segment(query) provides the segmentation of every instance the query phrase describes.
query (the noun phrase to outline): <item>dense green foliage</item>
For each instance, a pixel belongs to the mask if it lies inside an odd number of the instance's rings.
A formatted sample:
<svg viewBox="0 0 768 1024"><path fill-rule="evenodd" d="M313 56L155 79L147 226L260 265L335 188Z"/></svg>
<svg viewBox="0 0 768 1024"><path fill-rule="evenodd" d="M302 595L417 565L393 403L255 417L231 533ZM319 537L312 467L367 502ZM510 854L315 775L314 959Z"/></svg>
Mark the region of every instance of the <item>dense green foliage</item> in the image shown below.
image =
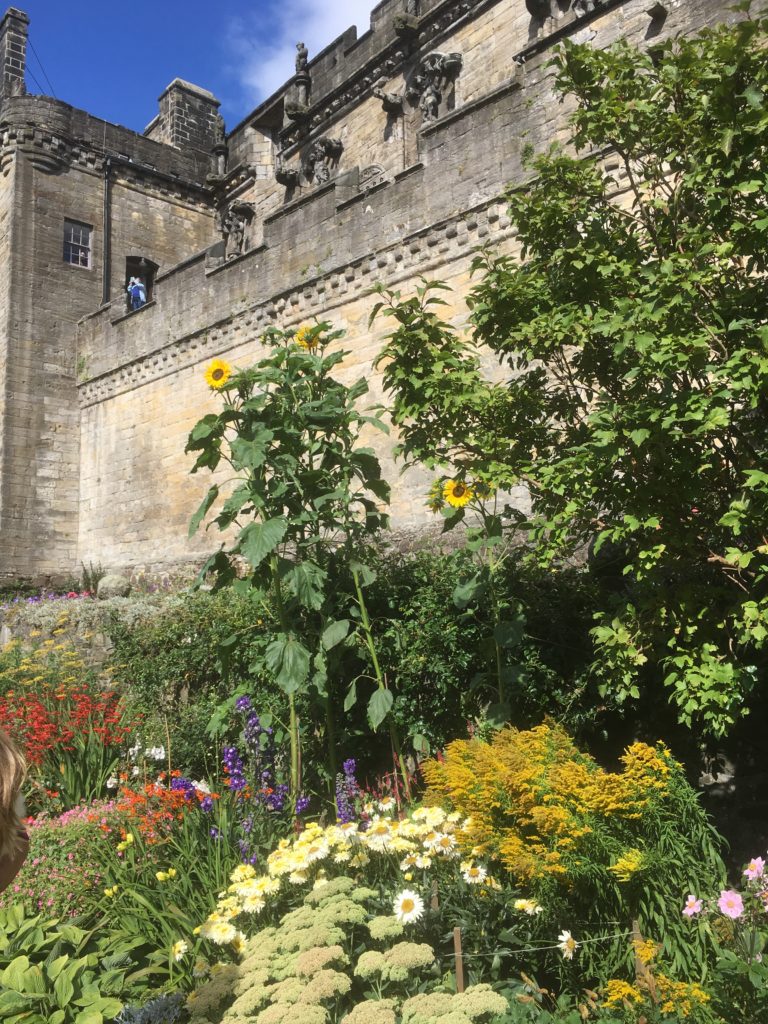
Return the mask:
<svg viewBox="0 0 768 1024"><path fill-rule="evenodd" d="M412 300L389 294L385 310L399 322L384 353L386 386L392 393L405 456L448 469L477 489L477 481L503 488L525 482L533 500L531 514L507 508L507 522L527 530L540 563L554 565L587 546L612 565L612 586L605 588L594 634L593 674L604 691L622 702L636 700L643 689L665 687L681 721L720 736L747 711L763 681L768 630L768 545L764 531L768 498L766 410L768 328L763 279L768 264L766 63L764 50L768 21L756 19L661 44L648 54L621 43L604 52L566 42L555 62L555 91L576 104L570 122L576 158L557 148L529 159L535 178L508 196L524 259L484 254L474 264L481 277L471 296L473 343L460 339L435 314L436 293L428 287ZM488 345L509 373L496 387L482 379L474 342ZM613 165L603 159L606 149L617 154Z"/></svg>

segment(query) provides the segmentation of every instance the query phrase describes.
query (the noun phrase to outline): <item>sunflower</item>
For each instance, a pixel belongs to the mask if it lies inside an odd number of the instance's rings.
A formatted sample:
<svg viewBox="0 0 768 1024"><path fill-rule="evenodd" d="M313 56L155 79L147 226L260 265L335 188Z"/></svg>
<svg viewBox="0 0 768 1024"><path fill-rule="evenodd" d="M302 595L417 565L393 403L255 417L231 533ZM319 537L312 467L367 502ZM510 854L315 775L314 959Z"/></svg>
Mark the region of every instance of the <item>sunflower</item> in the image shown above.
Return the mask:
<svg viewBox="0 0 768 1024"><path fill-rule="evenodd" d="M443 487L443 496L447 503L455 508L461 508L468 504L474 496L473 490L464 482L460 480L448 480Z"/></svg>
<svg viewBox="0 0 768 1024"><path fill-rule="evenodd" d="M205 380L212 389L217 390L221 390L226 384L232 372L232 367L224 361L219 359L214 359L208 367L205 373Z"/></svg>
<svg viewBox="0 0 768 1024"><path fill-rule="evenodd" d="M294 338L295 343L305 350L310 351L314 349L318 344L317 337L313 335L313 328L309 325L302 325L297 331Z"/></svg>

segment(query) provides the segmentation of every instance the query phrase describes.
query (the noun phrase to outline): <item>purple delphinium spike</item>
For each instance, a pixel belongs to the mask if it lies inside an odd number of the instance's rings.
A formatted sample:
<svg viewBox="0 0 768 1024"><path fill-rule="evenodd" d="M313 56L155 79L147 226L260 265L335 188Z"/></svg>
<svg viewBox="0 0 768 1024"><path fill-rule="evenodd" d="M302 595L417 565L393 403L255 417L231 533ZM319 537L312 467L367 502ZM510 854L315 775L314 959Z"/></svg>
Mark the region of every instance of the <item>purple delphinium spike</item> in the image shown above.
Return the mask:
<svg viewBox="0 0 768 1024"><path fill-rule="evenodd" d="M360 791L359 786L355 777L356 764L355 760L350 758L344 761L342 766L344 774L337 774L336 779L336 796L337 818L339 823L344 824L356 819L356 812L355 801Z"/></svg>
<svg viewBox="0 0 768 1024"><path fill-rule="evenodd" d="M236 747L225 747L223 751L223 765L225 770L228 775L228 784L230 789L236 792L242 791L246 787L247 783L244 772L244 767L243 762Z"/></svg>

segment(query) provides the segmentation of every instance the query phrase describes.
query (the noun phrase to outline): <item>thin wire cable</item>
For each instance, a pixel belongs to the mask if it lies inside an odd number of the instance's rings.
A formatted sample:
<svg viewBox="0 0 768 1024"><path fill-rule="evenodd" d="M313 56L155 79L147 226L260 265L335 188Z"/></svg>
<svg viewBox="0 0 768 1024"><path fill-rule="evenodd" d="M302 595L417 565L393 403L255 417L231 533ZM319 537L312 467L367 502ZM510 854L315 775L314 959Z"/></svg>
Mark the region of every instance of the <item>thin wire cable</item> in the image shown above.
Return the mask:
<svg viewBox="0 0 768 1024"><path fill-rule="evenodd" d="M53 86L30 38L28 39L29 45L39 65L43 75L51 91L52 96L57 99Z"/></svg>
<svg viewBox="0 0 768 1024"><path fill-rule="evenodd" d="M462 959L493 958L500 956L518 956L523 954L562 949L562 943L551 945L523 948L515 950L498 950L493 953L468 953L464 952L460 954L452 953L443 954L443 958L455 958L460 955ZM577 943L577 948L588 944L608 941L620 938L626 938L632 935L631 930L607 936L601 936L584 939Z"/></svg>
<svg viewBox="0 0 768 1024"><path fill-rule="evenodd" d="M37 78L31 68L27 67L26 72L33 80L38 89L41 94L45 95L46 91Z"/></svg>

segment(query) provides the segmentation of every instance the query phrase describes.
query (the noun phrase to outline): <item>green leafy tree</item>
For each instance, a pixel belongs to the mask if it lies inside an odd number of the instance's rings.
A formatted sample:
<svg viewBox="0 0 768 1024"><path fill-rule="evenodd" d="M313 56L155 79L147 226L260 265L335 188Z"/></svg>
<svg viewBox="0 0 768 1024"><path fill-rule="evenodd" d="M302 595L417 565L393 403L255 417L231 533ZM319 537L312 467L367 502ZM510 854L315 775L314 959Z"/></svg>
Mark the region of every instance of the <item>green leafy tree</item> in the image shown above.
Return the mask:
<svg viewBox="0 0 768 1024"><path fill-rule="evenodd" d="M389 502L389 489L373 450L358 444L363 426L386 429L380 419L357 410L356 403L368 390L364 379L348 388L332 375L348 353L338 350L326 353L326 346L341 336L326 323L303 327L294 335L272 330L263 339L272 350L254 366L235 372L225 362L216 359L205 374L210 386L222 394L223 410L203 417L191 432L186 450L198 453L192 472L228 465L233 474L227 483L213 483L190 524L192 535L215 504L219 509L212 522L232 537L232 543L216 552L204 565L201 575L214 574L216 588L227 585L263 593L276 613L279 630L263 652L255 650L254 674L271 676L288 698L291 742L291 787L294 801L300 792L300 733L296 707L297 695L315 694L324 708L331 780L335 777L334 706L339 702L333 665L345 645L364 644L369 650L375 674L368 704L368 721L375 730L388 716L394 699L378 663L363 592L374 576L363 560L370 540L388 521L381 507ZM390 737L407 786L407 779L397 734L390 717ZM242 632L224 642L224 647L243 644ZM354 684L344 709L353 704L358 695Z"/></svg>
<svg viewBox="0 0 768 1024"><path fill-rule="evenodd" d="M471 295L473 344L460 339L435 313L436 295L429 286L405 302L390 297L388 312L399 322L387 345L385 374L405 455L499 487L525 483L532 499L530 513L507 507L503 521L527 528L538 560L550 566L586 549L607 582L595 628L593 674L604 692L620 702L636 700L647 688L664 684L680 721L719 736L747 711L765 672L768 628L768 324L764 281L768 262L768 18L750 16L742 3L738 22L642 51L622 42L604 51L566 42L553 62L555 91L571 105L572 150L555 149L528 159L533 179L508 194L522 258L484 253L474 263L482 277ZM497 354L508 379L493 386L482 377L476 343Z"/></svg>

